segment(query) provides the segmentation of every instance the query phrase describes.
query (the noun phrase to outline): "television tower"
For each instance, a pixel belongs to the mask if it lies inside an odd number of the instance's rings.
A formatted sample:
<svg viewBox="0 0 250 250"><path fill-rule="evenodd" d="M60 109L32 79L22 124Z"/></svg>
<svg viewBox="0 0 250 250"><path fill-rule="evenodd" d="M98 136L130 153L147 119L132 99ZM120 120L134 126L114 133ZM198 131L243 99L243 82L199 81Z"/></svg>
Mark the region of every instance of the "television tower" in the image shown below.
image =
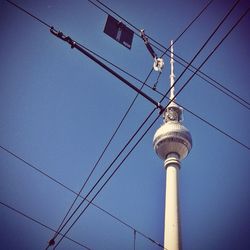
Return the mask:
<svg viewBox="0 0 250 250"><path fill-rule="evenodd" d="M187 128L182 123L182 108L177 105L174 101L175 97L174 90L174 77L175 79L174 70L173 47L173 41L171 41L171 56L170 63L171 67L170 80L170 87L172 87L170 93L170 100L173 100L167 107L164 113L164 123L156 132L153 139L153 143L154 149L159 157L164 161L164 165L166 172L166 182L165 205L164 241L164 248L168 250L177 250L181 249L179 212L178 189L178 174L180 167L180 161L185 158L192 148L192 140L191 135Z"/></svg>

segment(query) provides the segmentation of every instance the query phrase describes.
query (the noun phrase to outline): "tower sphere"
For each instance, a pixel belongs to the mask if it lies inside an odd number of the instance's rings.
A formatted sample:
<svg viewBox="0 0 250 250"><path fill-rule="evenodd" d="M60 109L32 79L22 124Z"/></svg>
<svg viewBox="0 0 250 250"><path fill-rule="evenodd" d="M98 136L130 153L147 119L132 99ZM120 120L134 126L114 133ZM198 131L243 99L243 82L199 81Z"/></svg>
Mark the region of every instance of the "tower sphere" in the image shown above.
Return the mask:
<svg viewBox="0 0 250 250"><path fill-rule="evenodd" d="M172 153L176 153L179 155L179 159L181 160L185 158L191 149L192 147L192 138L190 133L187 128L178 121L174 120L176 121L169 121L163 124L156 132L153 139L153 143L154 149L159 157L164 160L167 158L168 154Z"/></svg>

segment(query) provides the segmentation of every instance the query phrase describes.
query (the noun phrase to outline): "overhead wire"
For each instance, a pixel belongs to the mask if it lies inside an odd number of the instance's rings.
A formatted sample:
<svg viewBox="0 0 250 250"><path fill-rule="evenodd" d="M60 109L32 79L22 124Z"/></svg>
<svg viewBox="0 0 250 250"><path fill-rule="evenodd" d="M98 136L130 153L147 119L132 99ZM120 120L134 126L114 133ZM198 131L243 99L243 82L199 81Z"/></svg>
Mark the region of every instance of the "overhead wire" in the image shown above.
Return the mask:
<svg viewBox="0 0 250 250"><path fill-rule="evenodd" d="M26 218L45 228L55 232L56 230L49 226L44 223L40 222L39 220L35 219L32 217L28 215L14 207L4 202L0 201L0 204L5 207L8 208L8 209L13 211L20 215L21 215ZM66 236L67 239L72 242L86 249L90 250L92 249L75 240L70 237Z"/></svg>
<svg viewBox="0 0 250 250"><path fill-rule="evenodd" d="M82 44L80 43L76 43L81 46L88 51L101 59L115 68L119 70L130 77L143 84L148 88L149 88L152 90L157 92L157 88L156 90L155 85L151 86L133 75L127 71L123 69L117 65L106 59L102 56L99 54L88 48ZM245 108L250 109L250 106L246 104L243 103L236 98L231 94L227 93L225 90L221 89L213 83L210 82L209 84L213 85L214 87L222 92L229 97L233 99L240 104L245 107ZM194 70L189 68L189 69L192 73L196 72ZM222 85L214 79L213 80L215 83L216 81L218 85ZM205 81L207 81L203 76L199 76ZM185 64L184 64L180 62L178 63L185 67ZM230 90L225 87L223 88L230 92L231 92ZM212 79L210 76L206 75L207 77ZM176 41L178 40L174 40L173 45ZM169 47L165 50L167 51L169 48ZM163 56L162 54L161 58ZM239 96L238 98L240 98ZM197 73L196 74L197 76Z"/></svg>
<svg viewBox="0 0 250 250"><path fill-rule="evenodd" d="M234 141L242 146L247 149L249 149L249 147L248 146L224 131L211 123L205 119L195 113L186 107L179 103L177 104L183 108L183 109L197 118L216 130ZM169 98L165 96L162 92L154 88L145 82L136 77L119 67L115 65L111 62L104 58L98 54L89 49L82 45L83 47L89 51L94 53L97 57L103 58L105 61L111 65L113 65L119 70L120 70L132 78L143 84L148 88L154 91L163 97L169 99ZM175 102L177 103L176 100Z"/></svg>
<svg viewBox="0 0 250 250"><path fill-rule="evenodd" d="M79 43L77 44L81 46L83 46L82 47L100 58L106 62L120 70L122 72L145 85L147 87L155 91L162 96L164 95L159 91L154 89L144 81L144 82L139 79L121 68L109 61L92 50L89 49L83 45ZM197 115L191 111L182 106L188 112L192 114L196 117L210 126L214 128L218 131L227 136L236 142L248 149L249 147L244 144L238 140L234 138L230 135L209 122L208 122L203 118ZM26 10L9 0L5 0L10 3L19 9L23 11L40 22L44 25L51 28L53 27L49 25L49 24L42 20ZM210 1L207 6L205 6L203 10L201 12L205 10L212 1ZM174 43L178 40L180 36L174 41ZM192 22L187 26L188 28ZM165 49L168 50L169 48L169 47Z"/></svg>
<svg viewBox="0 0 250 250"><path fill-rule="evenodd" d="M214 84L208 81L203 77L198 73L200 73L207 78L212 81L219 86L227 91L231 94L238 98L243 102L248 105L250 105L250 103L243 99L243 98L236 94L232 91L224 86L214 79L203 72L199 71L197 73L198 77L199 76L208 83L215 87ZM140 32L140 29L138 28L120 15L105 4L102 1L98 0L94 0L96 1L111 12L117 16L122 20L128 24L132 27L137 31ZM161 49L153 44L150 44L153 46L162 52L164 56L168 50L169 52L169 46L167 49L165 46L158 42L154 39L152 37L148 36L148 38L149 38L158 45L162 47L162 49ZM187 61L175 53L173 53L175 57L175 61L182 65L184 67L186 66L177 60L176 61L176 57L180 59L187 64L188 64L188 61ZM191 68L192 68L195 70L197 68L192 65L191 64L189 69L192 73L193 72ZM212 2L211 0L204 8L204 11ZM90 2L96 6L97 6L97 5L93 3L93 0L87 0ZM103 11L107 14L107 12L98 6L98 8ZM248 106L243 105L242 103L238 101L241 104L247 108L250 109L250 107ZM136 33L135 33L139 38L140 36L140 35ZM169 57L170 57L170 55L166 55ZM222 90L218 88L218 90ZM202 9L201 14L203 11ZM164 49L165 51L161 50ZM229 97L231 96L229 95L228 95ZM234 99L232 96L231 97Z"/></svg>
<svg viewBox="0 0 250 250"><path fill-rule="evenodd" d="M8 0L6 1L8 2L16 7L22 11L23 11L27 14L34 18L41 23L46 26L50 28L54 28L53 27L49 25L45 22L35 16L21 7L12 2ZM40 172L41 171L37 169L33 166L28 164L30 163L27 162L23 162L25 163L32 167L33 168ZM154 240L150 239L152 242L156 242ZM19 160L22 160L20 157ZM17 156L16 156L17 158L19 157ZM11 153L10 151L9 153Z"/></svg>
<svg viewBox="0 0 250 250"><path fill-rule="evenodd" d="M9 0L6 0L6 1L20 10L24 12L39 22L49 28L53 27L48 24L48 23L34 15L30 12L26 10L20 6L13 2Z"/></svg>
<svg viewBox="0 0 250 250"><path fill-rule="evenodd" d="M77 196L79 194L78 193L61 182L55 178L51 176L47 173L43 171L33 164L29 163L29 162L12 151L1 145L0 146L1 149L20 161L37 172L50 180L63 188L68 191ZM142 236L147 239L157 244L157 245L160 243L158 243L150 237L144 233L135 228L120 218L119 218L103 208L93 202L90 204L99 210L106 214L118 222L129 228L134 231L135 231ZM80 194L79 197L83 199L85 198ZM90 203L90 202L87 198L86 201L86 202ZM56 232L56 230L53 231Z"/></svg>
<svg viewBox="0 0 250 250"><path fill-rule="evenodd" d="M139 95L139 93L138 92L127 109L121 120L116 128L107 143L96 162L90 172L79 191L78 194L73 201L62 220L58 228L58 230L60 229L63 223L66 219L71 210L76 202L79 196L88 182L93 173L104 155L109 146L110 145L121 126L128 114L132 108ZM146 85L149 86L149 85L145 83L147 82L149 78L152 73L153 69L151 69L146 78L143 82L126 71L122 69L108 60L96 53L82 45L83 44L77 43L85 49L92 53L119 70L133 78L142 83L142 87L141 85L140 90ZM192 25L202 14L208 7L213 1L214 0L211 0L198 14L188 25L174 41L173 44L179 40ZM158 82L160 75L160 73L156 81ZM155 86L156 88L156 84L155 82ZM155 91L154 87L153 88Z"/></svg>
<svg viewBox="0 0 250 250"><path fill-rule="evenodd" d="M141 83L148 88L154 91L163 97L169 99L160 91L151 86L144 81L144 82L138 78L124 70L98 54L92 50L91 50L85 46L79 43L76 43L81 46L85 49L92 53L96 56L100 58L109 64L113 66L124 73L137 81ZM216 126L209 122L205 119L188 109L184 106L180 104L179 104L182 108L188 112L193 115L200 120L204 122L208 125L215 129L219 132L236 142L244 147L248 149L249 148L248 146L232 136ZM151 70L150 74L152 72L152 68ZM141 87L140 89L142 89Z"/></svg>
<svg viewBox="0 0 250 250"><path fill-rule="evenodd" d="M198 76L206 82L220 91L224 94L231 98L238 103L249 110L250 110L250 104L249 102L245 100L237 94L232 91L216 80L201 71L197 71L196 75ZM97 2L107 9L112 13L118 17L125 22L135 30L139 32L140 32L140 29L138 28L126 19L124 18L101 1L99 0L94 0ZM155 42L158 46L162 47L162 49L158 47L151 43L152 46L156 48L164 54L162 56L166 54L169 58L171 56L165 53L170 49L166 47L161 44L151 37L147 36L151 41ZM186 67L185 63L186 64L188 64L188 61L187 61L181 57L175 52L176 53L173 53L175 57L175 61L184 67ZM109 15L109 13L95 3L94 4L93 0L88 0L88 3L89 2L105 13ZM188 70L192 72L193 73L195 69L197 68L192 65L191 64ZM211 0L205 7L205 10L212 2ZM182 60L185 64L184 64L178 60L178 59ZM135 34L139 37L141 36L135 32ZM206 76L209 80L205 79ZM215 85L217 84L218 86Z"/></svg>
<svg viewBox="0 0 250 250"><path fill-rule="evenodd" d="M148 88L154 91L160 95L163 96L165 95L160 91L151 86L145 82L144 82L135 76L129 73L113 63L98 54L99 53L94 52L83 45L79 43L79 45L83 46L83 48L84 48L98 57L102 59L106 62L113 66L119 70L137 81L143 84ZM249 149L249 147L248 146L224 131L200 116L196 114L192 111L181 104L179 103L178 105L180 106L186 111L194 116L208 125L215 129L219 132L231 139L242 146L247 149ZM177 41L179 37L173 42L173 44ZM193 71L192 71L193 73L195 72ZM167 49L169 49L168 47ZM167 98L166 96L165 98Z"/></svg>
<svg viewBox="0 0 250 250"><path fill-rule="evenodd" d="M157 108L155 107L150 113L147 117L139 127L133 134L122 149L114 159L109 165L102 175L99 178L94 185L87 194L84 198L72 213L70 216L62 226L58 232L61 232L69 222L71 219L79 209L81 207L85 200L85 198L89 198L87 197L92 193L95 188L100 182L111 168L117 160L122 154L128 146L133 140L137 135L142 128L147 122L153 114L154 112ZM57 238L58 234L54 237L54 241ZM55 248L57 246L56 244Z"/></svg>
<svg viewBox="0 0 250 250"><path fill-rule="evenodd" d="M162 111L158 115L137 141L134 145L125 156L118 166L114 169L112 173L104 183L90 201L93 201L96 197L101 191L107 183L112 177L132 152L147 133L150 129L155 123L161 115ZM219 28L224 22L239 2L239 0L238 1L237 0L229 11L221 21L203 45L190 62L189 64L191 64L196 58L201 51L206 45L210 40ZM237 26L238 22L235 25L227 34L215 48L206 58L203 62L197 69L197 71L202 67L213 54L221 44L236 26ZM63 235L68 235L67 234L74 225L79 219L86 210L88 208L89 204L86 205L86 206L80 213L71 225L66 231ZM195 73L193 73L193 74L185 83L179 90L176 94L175 97L176 98L191 80L195 75ZM81 206L82 204L81 202L68 219L64 224L60 231L61 232L76 212ZM88 197L89 195L98 183L99 183L100 179L99 179L90 191L85 197ZM54 248L55 249L60 243L63 239L64 236L62 236L62 237L57 243ZM182 75L182 73L178 78L174 84L175 85L178 81ZM146 119L145 121L147 120L150 115L154 112L155 108L153 110ZM105 173L108 171L111 166L110 166L106 169ZM169 101L167 107L173 100L173 99ZM129 142L129 144L132 138L133 140L133 135ZM99 178L103 178L104 175L103 175ZM164 99L163 97L160 102ZM169 91L165 94L167 95ZM186 67L186 69L184 71L188 69ZM144 121L144 123L142 125L146 123ZM124 146L128 145L128 143ZM142 127L141 125L140 128Z"/></svg>
<svg viewBox="0 0 250 250"><path fill-rule="evenodd" d="M69 219L67 221L62 228L65 226L68 221L74 214L74 212L73 212ZM75 41L73 41L70 37L70 41L74 42L69 44L73 45L74 44L75 46ZM83 51L82 51L85 55L87 53ZM99 179L96 184L98 184L100 179ZM93 189L92 188L90 192L92 192ZM95 62L97 62L96 59ZM106 173L107 172L103 173L106 174ZM92 187L95 188L95 187L96 186ZM112 71L111 73L113 74ZM103 177L102 175L101 178ZM76 207L76 209L75 212L77 209ZM64 39L63 38L63 40L64 40ZM92 58L91 57L91 59L92 59ZM195 59L195 58L194 57L194 59ZM99 62L99 64L100 64L100 63ZM110 70L109 69L109 71L110 71ZM185 72L185 71L184 70L184 72ZM148 99L148 98L147 97L147 99ZM108 167L108 169L109 169L109 168ZM89 195L89 194L88 193L88 195Z"/></svg>
<svg viewBox="0 0 250 250"><path fill-rule="evenodd" d="M60 228L61 228L63 224L79 197L89 180L92 175L100 162L111 143L118 132L123 123L126 118L128 114L132 108L139 95L139 93L138 92L127 109L118 125L111 136L103 150L98 158L90 172L79 191L77 195L74 199L72 203L67 211L60 224L57 230L58 232ZM147 77L145 81L145 83L151 74L152 70L151 70ZM140 89L142 89L144 85L145 84L143 84ZM53 239L55 236L54 234L54 236Z"/></svg>

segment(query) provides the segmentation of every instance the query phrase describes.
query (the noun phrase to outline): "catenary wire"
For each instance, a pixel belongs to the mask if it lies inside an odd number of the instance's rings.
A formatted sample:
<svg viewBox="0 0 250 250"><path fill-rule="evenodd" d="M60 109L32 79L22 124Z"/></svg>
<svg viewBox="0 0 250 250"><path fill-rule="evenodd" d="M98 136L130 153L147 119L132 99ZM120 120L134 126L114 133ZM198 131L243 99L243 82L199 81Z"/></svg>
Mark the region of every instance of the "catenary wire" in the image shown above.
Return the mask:
<svg viewBox="0 0 250 250"><path fill-rule="evenodd" d="M66 190L77 196L78 194L78 193L61 182L53 177L49 175L32 164L27 161L23 158L14 153L5 147L1 145L0 144L0 148L4 151L11 155L15 158L22 162L40 174L51 180L53 182L60 186ZM132 226L123 220L114 215L98 205L92 202L91 205L95 207L99 210L106 214L118 222L129 228L134 231L134 230L139 234L145 238L158 245L160 244L154 240L150 237L144 233L136 229ZM79 195L83 200L85 198L81 195ZM85 200L89 203L90 201L87 199ZM56 232L56 230L53 231Z"/></svg>
<svg viewBox="0 0 250 250"><path fill-rule="evenodd" d="M40 22L46 26L50 28L53 27L39 18L35 16L21 7L12 2L8 0L5 0L8 2L24 12ZM198 15L187 27L174 42L176 42L185 32L193 23L202 13L212 2L211 0ZM166 52L168 49L170 48L166 49ZM94 3L91 1L90 1L90 2ZM102 3L99 1L98 1L98 2ZM119 17L121 18L120 15ZM133 27L135 28L134 25ZM107 7L106 5L105 7ZM114 67L114 64L113 65ZM126 114L125 115L126 117Z"/></svg>
<svg viewBox="0 0 250 250"><path fill-rule="evenodd" d="M249 147L242 143L238 140L234 138L230 135L209 122L207 121L203 118L197 115L191 111L182 106L186 111L192 114L196 117L210 126L214 128L218 131L227 136L236 142L248 149ZM77 43L85 49L97 56L111 65L122 71L124 73L128 75L134 79L142 83L143 84L144 82L134 76L111 62L107 60L93 51L89 49L82 45L83 44ZM40 22L44 25L51 28L53 27L51 26L39 18L35 16L26 10L12 2L8 0L5 0L10 3L22 11L23 11ZM154 89L149 85L145 83L144 85L160 94L162 97L163 95L163 94L157 90ZM176 42L176 41L178 38L174 41ZM168 50L169 48L165 49ZM195 72L193 71L192 71L193 73ZM183 66L185 66L184 64Z"/></svg>
<svg viewBox="0 0 250 250"><path fill-rule="evenodd" d="M28 11L24 9L15 3L9 0L6 0L6 1L20 10L24 12L30 16L35 19L42 24L49 28L53 27L51 26L46 22L34 15Z"/></svg>
<svg viewBox="0 0 250 250"><path fill-rule="evenodd" d="M14 207L4 202L0 201L0 204L5 207L8 208L8 209L13 211L20 215L21 215L26 218L38 224L43 227L55 232L55 229L51 228L51 227L28 215ZM90 250L92 249L75 240L70 237L67 236L66 238L72 242L86 249Z"/></svg>
<svg viewBox="0 0 250 250"><path fill-rule="evenodd" d="M50 26L46 23L41 20L42 19L37 18L33 15L30 13L26 11L22 8L18 6L17 5L12 3L13 2L7 1L12 4L16 7L28 14L32 17L39 21L40 22L48 27L51 27L52 29L52 26ZM156 241L151 240L154 242Z"/></svg>
<svg viewBox="0 0 250 250"><path fill-rule="evenodd" d="M116 167L112 173L104 183L93 197L91 200L91 203L101 191L108 182L120 167L132 152L147 133L155 123L161 115L161 111L158 115L146 130L134 145L125 156L118 166ZM247 13L249 11L247 10L236 23L228 32L219 43L206 58L203 62L197 69L197 71L202 67L218 48L242 19ZM54 248L55 249L60 243L63 239L64 237L70 230L79 219L86 210L88 208L89 204L87 204L87 205L81 212L63 235ZM230 10L227 14L222 20L215 30L216 31L219 27L226 19L230 13L231 13L238 3L240 1L236 1L232 8ZM176 94L175 99L183 90L195 75L195 73L193 73L193 74L185 83ZM205 43L202 47L211 39L211 36L215 33L213 32ZM172 99L171 99L166 107L174 100ZM77 208L76 208L74 212L75 212L79 209ZM197 58L195 56L193 59ZM190 63L191 65L192 61L192 59ZM80 204L78 207L82 206ZM64 226L68 223L66 222ZM200 50L197 52L200 53ZM154 108L153 112L156 109Z"/></svg>
<svg viewBox="0 0 250 250"><path fill-rule="evenodd" d="M199 73L200 73L217 84L224 89L237 97L248 105L250 105L250 103L245 100L227 88L223 85L206 74L200 71L198 71L197 74L199 76L198 72ZM124 21L132 27L137 31L140 32L140 29L135 26L120 15L109 7L103 3L99 0L94 0L96 1L104 7ZM167 50L168 52L169 50L169 48L167 48L158 42L154 39L152 37L148 36L151 40L163 48L166 51L164 51L158 47L157 47L152 44L150 44L165 54ZM180 59L187 64L188 64L188 61L184 60L183 58L179 56L174 53L174 56ZM98 6L99 9L103 11L107 14L107 12ZM90 2L96 6L98 5L94 4L92 0L87 0ZM206 7L205 5L205 10L211 3L210 1ZM192 65L190 67L195 69L197 68ZM141 36L136 33L135 34L139 37ZM179 63L179 61L175 59L175 61ZM182 66L183 66L185 67L186 66L182 64ZM204 80L206 79L201 78ZM170 57L169 54L168 56ZM190 68L188 69L191 70ZM210 83L209 81L208 83ZM249 110L249 107L248 108Z"/></svg>
<svg viewBox="0 0 250 250"><path fill-rule="evenodd" d="M186 111L188 112L211 127L215 129L219 132L231 139L237 143L248 149L249 149L249 147L240 141L224 131L211 123L205 119L198 115L193 112L187 108L180 104L177 104L180 106ZM154 91L163 97L168 99L170 98L165 97L165 95L160 91L154 88L136 77L119 67L115 65L111 62L105 59L104 60L108 63L109 63L126 74L132 78L143 84L147 87ZM84 46L82 44L82 46L90 52L92 53L92 50L90 50ZM103 57L94 52L95 55L101 58L103 58Z"/></svg>
<svg viewBox="0 0 250 250"><path fill-rule="evenodd" d="M110 145L121 126L128 114L132 108L139 95L138 92L127 109L120 122L110 138L93 167L88 176L84 182L78 193L78 194L73 201L65 215L62 220L62 221L59 226L57 231L59 230L63 223L66 219L69 213L73 207L77 200L79 196L88 182L93 173L104 155L109 146ZM119 70L133 78L142 83L141 89L145 86L153 70L154 69L151 69L145 80L143 82L139 80L140 79L134 77L126 71L125 71L116 65L107 60L98 54L89 49L82 45L82 44L78 43L78 44L89 51L114 67L118 68ZM174 41L173 44L179 40L192 25L202 14L208 7L213 1L214 0L211 0L198 14L188 25ZM166 50L164 54L162 56L168 51Z"/></svg>
<svg viewBox="0 0 250 250"><path fill-rule="evenodd" d="M131 143L133 139L134 139L141 129L147 122L153 114L154 112L157 108L155 107L150 113L147 117L139 127L133 134L122 149L115 158L104 172L97 181L94 185L81 202L72 213L68 219L66 221L58 232L58 233L62 231L69 222L74 215L80 207L81 207L85 200L92 192L95 188L100 182L104 177L109 170L110 170L113 165L122 154L130 143ZM57 238L58 234L53 238L55 239Z"/></svg>
<svg viewBox="0 0 250 250"><path fill-rule="evenodd" d="M187 67L191 66L190 65L196 58L203 49L207 44L219 28L224 22L228 16L232 11L238 3L240 1L237 1L233 6L226 16L223 19L214 31L209 37L205 43L202 47L194 57L191 61ZM104 173L98 180L96 183L87 195L86 198L91 193L96 186L104 176L110 168L114 162L107 168L107 169ZM63 229L75 213L80 207L83 202L83 200L74 211L68 219L61 228L60 231ZM132 137L126 145L122 150L121 153L124 151L124 150L129 144L134 137L139 131L138 129L137 131ZM187 69L188 68L186 68L179 77L176 81L175 84L177 83L180 78L184 74ZM154 111L156 109L154 109L152 113L146 118L146 122L147 121ZM70 41L72 41L71 45L75 44L75 43L70 37ZM88 56L84 50L81 50L81 52ZM93 61L93 57L94 56L90 57ZM160 113L162 113L163 112L162 108ZM94 61L97 62L96 58ZM113 73L109 70L109 72ZM118 154L118 158L119 156L120 154ZM101 67L103 65L102 63ZM107 68L106 65L105 68ZM63 40L65 41L64 38ZM145 124L144 122L143 125ZM117 157L115 160L116 161ZM99 62L98 64L100 64ZM141 130L141 127L140 128Z"/></svg>
<svg viewBox="0 0 250 250"><path fill-rule="evenodd" d="M131 110L133 106L139 95L139 93L138 92L127 109L118 125L110 138L107 143L96 162L95 163L89 174L84 182L77 195L74 199L68 210L62 220L57 230L58 232L61 227L69 214L80 195L91 177L108 148L122 125L128 114ZM151 70L144 82L146 83L152 72L152 70ZM140 89L142 89L144 85L145 84L143 84ZM55 238L55 235L54 236Z"/></svg>
<svg viewBox="0 0 250 250"><path fill-rule="evenodd" d="M205 123L216 130L234 141L239 144L248 149L250 148L248 146L232 136L228 133L219 128L215 125L195 113L181 104L176 102L176 103L186 111ZM136 80L141 83L143 83L143 81L129 73L111 62L105 59L104 59L106 62L112 65L126 74L132 78ZM144 85L157 93L161 96L163 97L165 96L162 92L145 83L144 84ZM95 55L101 58L103 58L103 57L94 52L93 53ZM92 53L89 49L83 46L86 49ZM165 98L170 99L166 97L165 97Z"/></svg>
<svg viewBox="0 0 250 250"><path fill-rule="evenodd" d="M201 71L197 71L196 75L198 76L206 82L217 89L218 90L243 106L248 109L250 109L250 103L245 100L241 97L211 77ZM118 17L132 27L137 31L140 32L140 29L135 26L116 12L106 5L100 1L99 0L95 0L96 1L100 4ZM169 51L169 47L167 48L152 38L152 37L148 36L151 40L163 48L163 49L160 48L151 43L151 45L156 48L164 54L162 56L166 54L169 58L171 56L165 53ZM179 59L185 63L188 64L186 60L174 53L175 59L175 61L184 67L186 67L187 66L178 60ZM102 11L107 14L109 14L109 13L99 6L93 2L93 0L88 0L88 1ZM192 65L191 64L188 70L192 72L193 73L195 69L197 68ZM211 0L205 7L204 9L205 9L211 4ZM139 37L141 36L135 32L135 34ZM207 77L208 79L204 78ZM215 85L217 84L218 86Z"/></svg>
<svg viewBox="0 0 250 250"><path fill-rule="evenodd" d="M93 201L103 188L126 159L139 143L145 135L154 124L161 115L163 111L162 110L154 121L148 128L134 145L132 148L126 155L123 159L121 163L119 164L108 178L97 192L91 200L92 201ZM239 2L237 0L215 29L209 37L190 62L189 64L191 64L196 58L203 49L214 35L219 28L225 21ZM65 236L73 226L78 220L84 212L88 208L89 204L88 204L77 217L71 225L64 234ZM83 202L78 205L78 206L71 215L65 223L59 232L61 232L76 212L81 206ZM110 170L111 165L110 165L89 192L86 196L87 198L94 189L95 187L104 176L109 168ZM190 81L194 76L195 72L185 83L180 89L177 93L175 97L177 97L184 88ZM214 50L213 50L197 70L198 71L205 63L216 50L219 46ZM129 145L132 140L137 133L139 132L142 127L141 125L138 130L136 132L130 139L123 149ZM148 119L151 115L152 115L156 108L153 109L153 110L146 119L143 124L143 126ZM187 69L187 67L178 78L174 84L173 87L184 73ZM63 238L63 235L62 237L58 242L55 247L55 248L59 245ZM173 100L169 100L171 101L167 104L169 105ZM160 102L164 99L163 97ZM165 94L167 95L169 91ZM223 43L224 39L222 39ZM220 42L219 45L221 44ZM112 163L113 164L114 160Z"/></svg>
<svg viewBox="0 0 250 250"><path fill-rule="evenodd" d="M148 88L149 88L154 91L157 89L144 82L127 71L116 65L99 54L88 48L80 43L76 43L80 46L96 56L101 59L115 68L119 70L130 77L143 84ZM211 85L229 97L233 99L241 105L248 109L250 109L249 105L246 104L240 101L234 96L235 94L225 87L222 89L214 84L213 82L207 82ZM215 81L219 86L223 87L220 83L213 79L214 83ZM201 78L205 81L207 81L201 74L200 77ZM193 73L196 71L194 70L189 68L189 70ZM184 64L180 62L178 63L185 67L185 64ZM224 89L225 89L229 92L231 92L231 94L227 93ZM210 76L206 75L208 78L212 79ZM168 48L166 50L170 48L168 46ZM176 41L177 40L173 41L176 42ZM196 76L198 73L197 71L197 73ZM176 59L175 60L176 62Z"/></svg>

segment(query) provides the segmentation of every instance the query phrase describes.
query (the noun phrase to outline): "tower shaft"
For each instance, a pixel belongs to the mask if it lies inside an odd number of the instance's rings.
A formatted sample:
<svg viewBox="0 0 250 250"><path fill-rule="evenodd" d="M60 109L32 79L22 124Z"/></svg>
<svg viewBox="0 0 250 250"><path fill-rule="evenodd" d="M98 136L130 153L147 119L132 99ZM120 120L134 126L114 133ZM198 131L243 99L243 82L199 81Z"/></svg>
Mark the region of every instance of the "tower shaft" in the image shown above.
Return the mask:
<svg viewBox="0 0 250 250"><path fill-rule="evenodd" d="M164 229L164 249L171 250L180 250L181 248L180 230L179 211L178 176L180 165L180 161L186 157L192 148L192 138L188 129L183 125L182 108L175 103L174 84L174 66L173 41L171 41L170 78L170 85L171 89L170 94L170 102L165 111L163 124L161 126L156 132L153 140L154 148L158 156L164 161L164 165L166 172L165 214Z"/></svg>
<svg viewBox="0 0 250 250"><path fill-rule="evenodd" d="M174 153L170 153L164 163L166 171L166 182L165 205L165 214L164 237L164 248L171 250L180 250L180 241L179 224L178 191L178 176L180 165L180 163L178 155Z"/></svg>

